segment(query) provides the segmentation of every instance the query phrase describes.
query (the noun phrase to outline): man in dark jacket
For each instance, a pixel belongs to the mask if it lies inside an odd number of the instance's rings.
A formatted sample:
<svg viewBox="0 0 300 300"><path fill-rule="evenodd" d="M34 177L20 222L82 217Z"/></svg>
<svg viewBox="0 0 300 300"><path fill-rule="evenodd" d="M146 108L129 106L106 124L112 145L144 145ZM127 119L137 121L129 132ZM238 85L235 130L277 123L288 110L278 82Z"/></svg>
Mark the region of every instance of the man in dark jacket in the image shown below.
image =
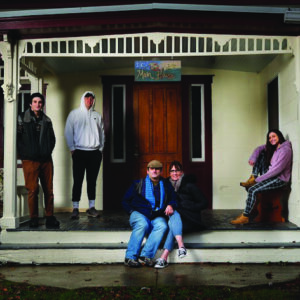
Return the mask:
<svg viewBox="0 0 300 300"><path fill-rule="evenodd" d="M51 155L55 145L55 136L50 118L45 115L42 110L43 109L45 100L43 95L39 93L33 93L30 98L31 100L30 108L18 116L17 139L17 148L18 154L22 161L26 189L28 190L28 203L30 215L30 221L29 226L35 228L39 226L38 213L38 194L39 190L38 179L40 179L44 194L45 201L46 221L46 228L59 228L60 224L53 215L54 206L53 183L53 164Z"/></svg>
<svg viewBox="0 0 300 300"><path fill-rule="evenodd" d="M165 216L173 215L176 204L176 195L169 181L161 177L162 165L160 161L154 160L149 162L147 169L147 177L141 180L135 181L123 197L122 204L127 213L130 214L130 224L133 230L129 241L125 257L125 265L132 267L140 267L141 264L151 267L154 265L153 259L161 241L168 228ZM142 242L145 236L148 236L145 244L140 254Z"/></svg>

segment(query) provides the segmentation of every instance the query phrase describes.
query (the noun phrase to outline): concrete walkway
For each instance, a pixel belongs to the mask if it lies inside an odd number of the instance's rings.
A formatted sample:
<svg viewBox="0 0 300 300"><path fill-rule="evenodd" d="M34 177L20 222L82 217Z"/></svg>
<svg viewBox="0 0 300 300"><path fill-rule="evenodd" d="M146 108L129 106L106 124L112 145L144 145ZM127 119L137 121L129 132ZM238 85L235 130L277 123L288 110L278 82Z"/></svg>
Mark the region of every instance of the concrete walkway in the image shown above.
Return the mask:
<svg viewBox="0 0 300 300"><path fill-rule="evenodd" d="M145 267L137 269L133 269L120 264L113 264L111 265L73 265L39 266L5 265L0 267L0 278L14 282L23 282L35 285L42 285L70 289L89 287L128 286L150 287L169 286L187 286L212 285L221 286L240 287L260 285L267 285L294 280L300 275L300 264L285 265L273 264L209 264L173 264L164 269L159 270Z"/></svg>

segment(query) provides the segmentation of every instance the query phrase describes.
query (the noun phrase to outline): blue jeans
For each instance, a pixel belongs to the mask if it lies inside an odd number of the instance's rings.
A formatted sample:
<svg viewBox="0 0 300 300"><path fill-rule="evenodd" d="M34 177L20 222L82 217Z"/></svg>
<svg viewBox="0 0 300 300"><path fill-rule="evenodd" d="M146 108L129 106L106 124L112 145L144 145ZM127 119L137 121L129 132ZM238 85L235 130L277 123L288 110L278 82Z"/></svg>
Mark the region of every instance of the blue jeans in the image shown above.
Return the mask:
<svg viewBox="0 0 300 300"><path fill-rule="evenodd" d="M169 231L166 240L165 239L164 249L168 249L170 253L173 249L174 245L174 237L178 235L182 235L182 221L180 215L177 211L174 211L173 216L172 214L169 218L168 226L169 224Z"/></svg>
<svg viewBox="0 0 300 300"><path fill-rule="evenodd" d="M130 216L129 222L133 230L127 248L125 257L131 259L138 259L139 256L143 256L152 259L155 255L162 239L164 235L168 228L166 220L162 217L158 217L153 220L148 219L147 217L137 211L133 211ZM148 235L146 242L144 246L140 255L139 255L141 247L143 240L146 235Z"/></svg>

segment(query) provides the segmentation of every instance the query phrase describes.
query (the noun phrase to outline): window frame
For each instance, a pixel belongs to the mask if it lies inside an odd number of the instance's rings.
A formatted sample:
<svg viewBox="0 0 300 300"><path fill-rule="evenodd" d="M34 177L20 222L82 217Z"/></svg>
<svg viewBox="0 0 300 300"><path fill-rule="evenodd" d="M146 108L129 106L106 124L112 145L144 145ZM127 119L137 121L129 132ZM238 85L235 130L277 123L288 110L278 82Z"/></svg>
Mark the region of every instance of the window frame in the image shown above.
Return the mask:
<svg viewBox="0 0 300 300"><path fill-rule="evenodd" d="M112 125L111 134L111 148L110 146L111 151L110 156L112 164L113 163L125 163L126 161L126 85L124 84L113 84L111 87L111 127ZM114 155L114 151L115 147L114 142L114 131L115 127L114 116L114 88L119 88L122 87L123 89L123 99L122 103L123 109L123 127L122 125L123 133L123 157L121 158L115 158Z"/></svg>
<svg viewBox="0 0 300 300"><path fill-rule="evenodd" d="M190 86L189 108L189 127L190 139L189 137L190 143L190 161L193 162L205 162L206 153L205 152L205 114L204 97L205 93L204 88L205 90L205 84L201 84L193 83ZM200 135L201 143L201 154L202 152L201 158L197 158L193 157L193 134L192 104L192 88L197 86L201 88L200 94L201 100L200 98L201 117L200 115L201 121L201 137Z"/></svg>

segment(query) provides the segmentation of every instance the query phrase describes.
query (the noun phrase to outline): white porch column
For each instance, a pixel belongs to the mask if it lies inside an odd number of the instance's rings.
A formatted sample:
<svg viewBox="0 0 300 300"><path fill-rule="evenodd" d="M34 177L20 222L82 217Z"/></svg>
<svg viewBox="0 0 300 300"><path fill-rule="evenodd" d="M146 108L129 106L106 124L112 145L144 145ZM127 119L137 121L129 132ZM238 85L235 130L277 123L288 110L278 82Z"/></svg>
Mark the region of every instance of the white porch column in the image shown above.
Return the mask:
<svg viewBox="0 0 300 300"><path fill-rule="evenodd" d="M30 82L31 86L31 93L34 93L38 92L42 94L43 94L43 79L30 74L29 72L28 74L28 78Z"/></svg>
<svg viewBox="0 0 300 300"><path fill-rule="evenodd" d="M4 61L4 82L3 86L4 94L4 182L3 209L3 216L0 221L1 229L10 228L16 228L20 225L16 215L17 200L16 189L16 181L17 177L16 172L16 167L17 163L16 154L17 116L17 98L19 86L19 70L18 47L18 42L11 43L8 39L6 35L4 41L0 43L0 52L2 53L2 57Z"/></svg>
<svg viewBox="0 0 300 300"><path fill-rule="evenodd" d="M300 152L300 36L295 37L294 47L295 67L295 81L293 82L296 88L295 99L289 99L289 103L293 101L297 102L297 106L298 112L297 117L297 121L295 125L295 142L293 145L293 162L292 187L292 193L295 193L294 201L290 201L289 206L289 210L290 220L294 223L300 226L300 166L300 160L299 156Z"/></svg>

